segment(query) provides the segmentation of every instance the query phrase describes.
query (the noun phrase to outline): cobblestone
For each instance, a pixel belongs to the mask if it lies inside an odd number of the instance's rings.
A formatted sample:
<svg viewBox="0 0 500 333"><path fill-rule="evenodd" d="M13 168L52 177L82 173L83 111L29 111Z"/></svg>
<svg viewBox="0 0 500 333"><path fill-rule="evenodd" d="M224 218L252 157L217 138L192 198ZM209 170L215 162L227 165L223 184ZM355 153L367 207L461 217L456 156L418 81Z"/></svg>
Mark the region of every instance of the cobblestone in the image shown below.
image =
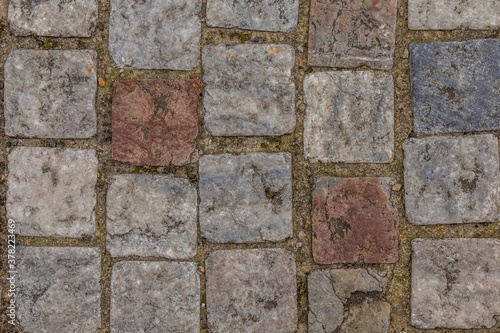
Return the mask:
<svg viewBox="0 0 500 333"><path fill-rule="evenodd" d="M96 202L95 186L97 179L97 159L94 151L89 150L18 147L11 152L8 159L9 165L7 200L6 208L8 217L16 222L17 232L24 236L42 236L79 237L86 235L92 235L95 231L95 215L94 210Z"/></svg>
<svg viewBox="0 0 500 333"><path fill-rule="evenodd" d="M106 247L112 256L127 256L131 255L146 256L155 256L173 259L189 259L196 254L197 236L197 196L196 189L186 180L170 176L154 175L118 175L113 177L107 195L107 229L108 233Z"/></svg>

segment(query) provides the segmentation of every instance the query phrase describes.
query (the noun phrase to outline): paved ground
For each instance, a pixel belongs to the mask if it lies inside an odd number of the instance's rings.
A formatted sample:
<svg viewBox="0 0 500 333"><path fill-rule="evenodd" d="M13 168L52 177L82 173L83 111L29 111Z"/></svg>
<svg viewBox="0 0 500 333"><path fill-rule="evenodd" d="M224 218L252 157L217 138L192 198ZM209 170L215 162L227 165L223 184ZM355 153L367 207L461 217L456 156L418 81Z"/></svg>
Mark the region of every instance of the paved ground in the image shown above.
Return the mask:
<svg viewBox="0 0 500 333"><path fill-rule="evenodd" d="M500 2L493 0L360 0L346 1L300 0L264 1L196 0L146 1L124 0L4 0L0 1L1 147L0 156L2 295L1 332L399 332L500 332L500 173L499 166L500 110ZM15 255L17 268L16 327L8 323L7 219L14 219L19 240Z"/></svg>

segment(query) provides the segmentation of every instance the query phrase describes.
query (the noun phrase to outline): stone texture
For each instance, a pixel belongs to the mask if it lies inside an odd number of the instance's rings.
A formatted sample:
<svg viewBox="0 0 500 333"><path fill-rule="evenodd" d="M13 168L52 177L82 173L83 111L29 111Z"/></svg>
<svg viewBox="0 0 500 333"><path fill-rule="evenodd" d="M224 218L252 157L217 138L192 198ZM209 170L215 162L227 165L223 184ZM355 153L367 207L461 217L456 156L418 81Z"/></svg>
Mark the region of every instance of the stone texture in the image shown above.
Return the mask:
<svg viewBox="0 0 500 333"><path fill-rule="evenodd" d="M16 36L27 36L32 34L41 36L62 37L90 37L96 25L98 13L98 0L46 0L42 1L36 0L10 0L9 5L8 18L10 29Z"/></svg>
<svg viewBox="0 0 500 333"><path fill-rule="evenodd" d="M13 150L8 157L7 200L6 209L8 218L16 221L16 231L19 235L28 236L39 236L80 237L84 235L92 235L95 231L95 210L96 199L95 188L97 180L97 159L94 151L90 150L21 147Z"/></svg>
<svg viewBox="0 0 500 333"><path fill-rule="evenodd" d="M312 240L314 261L319 264L350 263L364 262L369 263L395 263L398 258L398 214L391 201L391 188L397 182L389 178L347 178L319 177L315 183L312 198L312 213L313 229Z"/></svg>
<svg viewBox="0 0 500 333"><path fill-rule="evenodd" d="M116 80L114 86L112 113L112 143L113 159L123 162L129 162L135 165L184 165L197 160L195 149L195 142L198 135L198 100L202 85L200 81L190 80L133 80Z"/></svg>
<svg viewBox="0 0 500 333"><path fill-rule="evenodd" d="M314 162L380 163L387 163L393 160L394 144L394 91L392 77L386 73L342 71L344 72L326 72L310 74L304 80L305 101L307 105L304 123L304 149L306 157Z"/></svg>
<svg viewBox="0 0 500 333"><path fill-rule="evenodd" d="M472 131L480 131L500 129L500 57L500 39L485 39L460 42L438 42L413 44L410 47L414 117L414 132L427 134Z"/></svg>
<svg viewBox="0 0 500 333"><path fill-rule="evenodd" d="M308 332L315 333L350 332L377 333L384 333L389 331L391 305L382 298L389 279L387 272L380 272L374 269L333 269L331 270L315 270L309 275L308 284L309 311L308 318Z"/></svg>
<svg viewBox="0 0 500 333"><path fill-rule="evenodd" d="M214 27L233 28L238 28L252 30L292 32L296 27L298 18L298 0L280 0L282 1L268 0L261 1L245 0L236 1L228 0L208 0L206 17L208 26Z"/></svg>
<svg viewBox="0 0 500 333"><path fill-rule="evenodd" d="M295 87L291 72L295 61L294 49L288 45L262 45L241 44L233 46L228 46L221 44L212 44L203 49L203 64L205 91L203 101L205 113L205 129L209 135L218 136L262 136L282 135L293 131L295 124Z"/></svg>
<svg viewBox="0 0 500 333"><path fill-rule="evenodd" d="M397 0L355 0L349 1L311 0L311 8L309 32L309 53L308 63L313 66L321 66L354 68L361 65L366 65L376 69L391 69L393 65L393 60L397 11Z"/></svg>
<svg viewBox="0 0 500 333"><path fill-rule="evenodd" d="M465 329L498 327L500 320L500 239L464 239L416 239L412 241L412 270L411 323L418 328L458 328Z"/></svg>
<svg viewBox="0 0 500 333"><path fill-rule="evenodd" d="M94 333L101 325L100 310L100 293L101 263L100 252L99 248L69 247L18 247L16 255L17 265L16 295L17 315L24 332L71 332Z"/></svg>
<svg viewBox="0 0 500 333"><path fill-rule="evenodd" d="M209 255L206 261L206 276L207 282L206 289L208 329L212 333L229 332L239 332L243 333L264 332L289 333L297 330L296 278L295 257L293 253L280 249L252 249L250 250L231 250L215 251Z"/></svg>
<svg viewBox="0 0 500 333"><path fill-rule="evenodd" d="M109 44L109 53L119 68L128 67L150 69L166 69L189 70L197 66L200 53L201 25L199 15L201 8L201 0L172 0L168 1L160 0L141 1L133 0L111 0Z"/></svg>
<svg viewBox="0 0 500 333"><path fill-rule="evenodd" d="M500 185L498 140L494 135L487 134L482 135L455 137L429 137L421 139L411 139L406 141L403 146L405 155L404 167L406 215L410 223L423 225L437 224L496 222L500 220Z"/></svg>
<svg viewBox="0 0 500 333"><path fill-rule="evenodd" d="M250 153L239 155L224 154L218 155L208 155L201 157L199 162L200 222L201 235L210 242L223 243L234 243L276 241L283 240L293 235L292 212L291 158L289 153L270 154L266 153Z"/></svg>
<svg viewBox="0 0 500 333"><path fill-rule="evenodd" d="M197 245L197 190L188 180L171 176L130 174L113 176L107 195L107 229L108 233L106 243L107 249L112 256L127 256L131 255L146 256L155 256L176 259L188 259L196 255Z"/></svg>
<svg viewBox="0 0 500 333"><path fill-rule="evenodd" d="M142 332L179 332L194 333L200 331L200 280L196 264L185 262L118 262L113 268L111 280L111 332L123 333Z"/></svg>
<svg viewBox="0 0 500 333"><path fill-rule="evenodd" d="M500 27L500 2L497 0L463 0L459 1L455 0L408 0L408 23L410 29L419 30L441 30L464 29L476 29L480 30L487 29L494 29Z"/></svg>
<svg viewBox="0 0 500 333"><path fill-rule="evenodd" d="M96 71L96 52L88 50L67 50L63 51L41 50L14 50L9 53L5 66L5 90L4 94L5 108L5 134L11 136L49 138L88 138L96 134L96 123L95 98L97 86Z"/></svg>

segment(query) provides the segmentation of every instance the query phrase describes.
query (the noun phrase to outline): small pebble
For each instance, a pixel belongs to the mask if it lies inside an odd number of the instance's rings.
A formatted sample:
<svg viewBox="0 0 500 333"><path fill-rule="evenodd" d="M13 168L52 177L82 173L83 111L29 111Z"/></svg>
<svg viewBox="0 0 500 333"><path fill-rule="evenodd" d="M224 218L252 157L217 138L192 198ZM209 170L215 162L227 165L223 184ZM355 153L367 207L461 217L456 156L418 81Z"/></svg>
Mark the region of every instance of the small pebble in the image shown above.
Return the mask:
<svg viewBox="0 0 500 333"><path fill-rule="evenodd" d="M17 146L18 144L18 142L16 141L14 141L10 144L13 146Z"/></svg>
<svg viewBox="0 0 500 333"><path fill-rule="evenodd" d="M395 184L392 188L392 190L396 191L400 191L402 188L402 184Z"/></svg>
<svg viewBox="0 0 500 333"><path fill-rule="evenodd" d="M56 143L52 140L54 139L50 139L49 143L50 147L55 147L56 145Z"/></svg>
<svg viewBox="0 0 500 333"><path fill-rule="evenodd" d="M414 132L410 132L409 137L410 138L416 138L416 134Z"/></svg>
<svg viewBox="0 0 500 333"><path fill-rule="evenodd" d="M255 37L253 40L253 42L258 43L260 41L260 37Z"/></svg>

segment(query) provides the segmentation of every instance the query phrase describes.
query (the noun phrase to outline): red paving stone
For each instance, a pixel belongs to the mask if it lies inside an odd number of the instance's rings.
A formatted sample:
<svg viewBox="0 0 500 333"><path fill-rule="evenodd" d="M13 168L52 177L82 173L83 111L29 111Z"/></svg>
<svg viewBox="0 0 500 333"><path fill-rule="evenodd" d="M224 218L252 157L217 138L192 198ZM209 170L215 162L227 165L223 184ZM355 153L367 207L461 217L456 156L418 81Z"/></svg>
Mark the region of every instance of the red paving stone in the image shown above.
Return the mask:
<svg viewBox="0 0 500 333"><path fill-rule="evenodd" d="M316 182L313 193L312 211L313 227L313 253L314 261L319 264L348 263L364 262L369 263L395 263L398 258L398 215L390 200L390 189L394 181L388 178L342 178L320 177Z"/></svg>
<svg viewBox="0 0 500 333"><path fill-rule="evenodd" d="M117 80L114 85L112 112L112 145L113 159L123 162L129 162L135 165L150 165L154 166L173 165L183 165L198 160L195 153L195 141L198 135L198 115L197 106L202 83L195 80Z"/></svg>

